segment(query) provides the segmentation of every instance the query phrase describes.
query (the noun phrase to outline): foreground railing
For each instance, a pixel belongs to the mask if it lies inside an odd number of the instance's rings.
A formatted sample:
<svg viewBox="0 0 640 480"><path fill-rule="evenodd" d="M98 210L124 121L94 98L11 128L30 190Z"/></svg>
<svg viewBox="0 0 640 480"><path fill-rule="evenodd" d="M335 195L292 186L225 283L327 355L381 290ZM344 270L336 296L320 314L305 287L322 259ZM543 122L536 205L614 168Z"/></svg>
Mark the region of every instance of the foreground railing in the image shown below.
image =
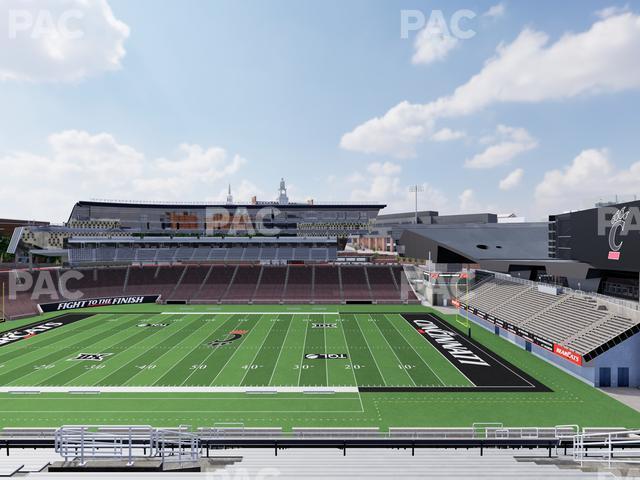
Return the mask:
<svg viewBox="0 0 640 480"><path fill-rule="evenodd" d="M522 439L553 439L573 442L578 435L584 435L584 445L588 446L589 439L601 440L608 434L617 439L623 434L628 438L640 444L640 431L615 427L581 428L577 425L559 425L551 427L507 427L500 423L484 423L478 422L469 427L391 427L385 432L376 427L354 428L334 428L294 427L288 432L279 427L247 427L242 423L216 424L211 427L201 427L191 432L187 426L159 429L147 425L137 426L64 426L57 429L49 428L18 428L6 427L0 431L0 441L8 443L12 440L49 440L54 442L56 450L64 456L77 456L80 446L84 445L85 453L96 451L96 456L109 457L115 449L119 456L123 450L153 448L150 452L144 452L145 456L162 454L170 449L177 451L195 451L199 441L223 441L227 439L249 439L282 440L311 439L368 439L377 440L400 439L459 439L463 440Z"/></svg>
<svg viewBox="0 0 640 480"><path fill-rule="evenodd" d="M610 468L613 463L640 463L640 430L618 430L620 431L606 432L582 433L578 434L573 437L573 459L582 465L587 462L596 463L606 463Z"/></svg>
<svg viewBox="0 0 640 480"><path fill-rule="evenodd" d="M88 460L127 460L127 465L132 466L136 460L145 459L157 459L163 462L195 462L200 458L199 436L188 432L187 427L182 426L175 429L159 429L144 425L142 426L64 426L57 429L54 434L54 446L56 453L60 454L66 461L73 460L84 466Z"/></svg>

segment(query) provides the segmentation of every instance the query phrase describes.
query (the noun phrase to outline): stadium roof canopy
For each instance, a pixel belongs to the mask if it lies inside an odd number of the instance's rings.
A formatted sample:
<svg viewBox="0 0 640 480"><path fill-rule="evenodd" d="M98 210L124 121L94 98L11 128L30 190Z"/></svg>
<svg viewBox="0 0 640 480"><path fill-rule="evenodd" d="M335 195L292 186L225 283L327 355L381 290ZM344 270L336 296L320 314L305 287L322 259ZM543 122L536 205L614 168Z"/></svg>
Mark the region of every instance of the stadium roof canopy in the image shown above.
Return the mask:
<svg viewBox="0 0 640 480"><path fill-rule="evenodd" d="M399 242L405 249L405 255L417 258L428 258L430 252L432 261L439 263L478 263L482 261L495 259L542 260L548 259L548 224L544 222L528 223L503 224L497 223L442 225L404 225L393 233L399 236Z"/></svg>

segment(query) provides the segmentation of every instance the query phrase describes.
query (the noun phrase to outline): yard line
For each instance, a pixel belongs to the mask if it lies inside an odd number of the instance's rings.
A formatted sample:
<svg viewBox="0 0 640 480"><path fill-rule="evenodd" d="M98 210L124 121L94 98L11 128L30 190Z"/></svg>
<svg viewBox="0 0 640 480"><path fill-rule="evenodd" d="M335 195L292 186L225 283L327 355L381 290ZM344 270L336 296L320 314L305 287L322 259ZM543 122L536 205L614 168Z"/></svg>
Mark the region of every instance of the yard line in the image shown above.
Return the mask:
<svg viewBox="0 0 640 480"><path fill-rule="evenodd" d="M305 338L303 344L302 355L299 367L298 386L300 386L302 371L304 363L304 359L306 347L306 342L308 331L308 322L305 327Z"/></svg>
<svg viewBox="0 0 640 480"><path fill-rule="evenodd" d="M289 323L287 331L283 340L283 343L279 351L278 356L277 358L269 380L268 384L270 386L278 366L282 352L286 343L289 332L293 323L293 318Z"/></svg>
<svg viewBox="0 0 640 480"><path fill-rule="evenodd" d="M329 386L329 367L328 369L329 362L325 360L326 380L326 385ZM326 334L326 328L323 328L324 342L324 352L326 356L328 353L327 349ZM324 316L321 320L325 321Z"/></svg>
<svg viewBox="0 0 640 480"><path fill-rule="evenodd" d="M128 366L139 358L147 354L148 350L144 350L143 352L125 361L126 362L115 370L107 373L97 380L92 384L93 386L97 385L107 378L115 374L124 368ZM157 330L159 331L153 333L143 341L148 340L154 340L154 345L150 347L154 349L154 346L167 340L177 332L171 332L171 329L166 332L161 330ZM183 329L189 328L190 324L188 324L184 326L181 328ZM166 339L160 334L166 334ZM161 340L155 338L156 334ZM127 382L129 379L133 377L130 377L124 381ZM123 352L123 354L126 353L128 349ZM172 323L177 325L177 322Z"/></svg>
<svg viewBox="0 0 640 480"><path fill-rule="evenodd" d="M242 386L246 377L249 372L251 366L255 361L264 345L271 332L279 319L279 313L275 319L276 320L271 322L272 324L267 333L264 337L262 342L260 346L256 351L256 353L253 358L252 361L248 364L247 369L240 382L238 383Z"/></svg>
<svg viewBox="0 0 640 480"><path fill-rule="evenodd" d="M240 350L242 345L257 328L256 328L259 323L263 320L263 316L261 315L257 322L255 327L249 331L242 343L235 349L233 353L219 371L218 373L209 384L210 387L224 370L229 363Z"/></svg>
<svg viewBox="0 0 640 480"><path fill-rule="evenodd" d="M351 366L351 372L354 380L354 384L357 388L358 383L353 365L351 353L349 349L349 346L343 326L344 322L344 318L340 317L343 321L339 321L340 327L344 340L347 351L347 354L349 358L349 362ZM365 411L360 391L358 388L358 398L360 403L361 413Z"/></svg>
<svg viewBox="0 0 640 480"><path fill-rule="evenodd" d="M204 324L197 328L174 347L177 347L185 342L198 332L200 331L200 329L206 326L206 323L202 323ZM167 355L175 351L172 349L166 349L168 350L157 357L153 361L154 363L158 361ZM125 383L128 383L143 372L145 370L141 370L128 379L127 379ZM155 381L157 382L164 374L163 374ZM192 324L188 324L185 328L187 328ZM194 323L198 320L197 319L191 322Z"/></svg>
<svg viewBox="0 0 640 480"><path fill-rule="evenodd" d="M83 338L90 336L94 333L94 328L97 329L102 323L99 318L94 321L81 326L82 320L69 325L66 325L57 330L37 335L27 341L18 342L10 347L7 353L0 355L0 362L10 369L3 371L3 375L21 367L25 364L41 358L40 356L45 348L56 348L59 350L65 348L64 344L72 339ZM15 367L11 363L19 359ZM56 347L58 343L62 343L62 347Z"/></svg>
<svg viewBox="0 0 640 480"><path fill-rule="evenodd" d="M393 327L405 340L414 351L418 357L422 359L422 356L417 352L413 346L407 339L405 335L397 328L392 320L388 318L386 314L384 314L385 317ZM443 387L447 385L437 374L429 365L428 362L423 359L423 362L427 367L434 375L440 382ZM432 347L436 352L441 355L439 351ZM476 385L472 382L471 383L472 385Z"/></svg>
<svg viewBox="0 0 640 480"><path fill-rule="evenodd" d="M349 349L349 346L343 326L344 324L344 317L341 322L337 322L340 324L340 328L344 339L347 352L349 358L349 362L351 366L351 370L354 381L354 385L358 386L358 383L353 366L353 363L351 353Z"/></svg>
<svg viewBox="0 0 640 480"><path fill-rule="evenodd" d="M198 348L202 345L199 341L195 346L174 363L174 367L178 365L186 358L197 348ZM161 377L157 378L153 385L157 383L167 374L173 369L173 367L166 371ZM200 327L196 329L194 333L198 332L205 324ZM213 331L216 331L223 327L221 325ZM195 373L195 370L189 374L189 377ZM224 319L223 322L225 322L229 319ZM179 385L184 385L184 380L183 382ZM190 334L187 338L191 337Z"/></svg>
<svg viewBox="0 0 640 480"><path fill-rule="evenodd" d="M159 333L159 329L150 333L148 337L142 338L138 341L128 346L120 352L119 351L120 355L124 357L127 351L148 340L153 338L155 335ZM92 373L91 370L86 370L75 377L71 379L64 383L64 385L69 385L69 383L74 382L81 377L88 374ZM123 366L128 364L129 362L125 360L126 363L122 366L117 368L115 371L120 370ZM105 375L101 376L104 378L115 372L109 372L107 375L105 371ZM123 331L127 331L135 326L131 326ZM110 347L104 347L107 348L112 348ZM120 341L116 343L121 343Z"/></svg>
<svg viewBox="0 0 640 480"><path fill-rule="evenodd" d="M383 338L398 361L399 365L403 365L403 363L397 355L395 351L378 325L377 322L373 322ZM414 386L418 386L417 385L409 373L404 370L403 370ZM419 358L423 358L421 357L418 355ZM386 319L386 314L385 317Z"/></svg>
<svg viewBox="0 0 640 480"><path fill-rule="evenodd" d="M118 326L122 329L118 330L118 327L112 328L103 332L106 336L96 342L96 343L89 345L84 344L78 345L83 342L98 335L90 328L89 335L84 337L81 341L77 341L69 345L61 346L57 352L53 361L58 362L63 362L60 369L56 368L49 372L48 376L42 380L40 380L36 383L46 382L56 375L61 374L73 368L78 367L79 363L75 362L65 363L70 358L65 358L74 354L77 350L94 348L95 344L99 345L104 342L110 341L109 346L113 346L114 337L118 339L123 332L133 328L134 324L127 326ZM37 377L41 376L39 371L32 371L20 377L20 381L33 376ZM38 361L48 361L47 355L43 357L38 357ZM13 379L10 383L14 383L17 379ZM120 343L120 340L116 340L115 344ZM64 354L60 356L56 355L61 352ZM106 335L107 332L113 332L112 334ZM76 350L71 350L72 346ZM68 350L68 354L63 353ZM35 361L29 362L34 364Z"/></svg>
<svg viewBox="0 0 640 480"><path fill-rule="evenodd" d="M204 360L197 365L204 365L215 352L219 349L221 345L216 345L209 353ZM213 333L215 333L222 328L227 321L233 318L233 315L230 315L229 318L225 318L222 323L215 329ZM197 369L193 369L192 371L184 380L179 386L182 386L196 373ZM181 360L175 364L177 365L185 358L193 352L197 348L201 345L199 344L190 351L187 355L183 356ZM242 322L239 322L233 330L237 330Z"/></svg>
<svg viewBox="0 0 640 480"><path fill-rule="evenodd" d="M354 314L354 320L360 332L364 339L368 349L371 355L383 381L385 384L385 386L389 386L388 385L380 368L377 361L374 353L371 349L366 336L362 330L358 322L357 315L359 314Z"/></svg>

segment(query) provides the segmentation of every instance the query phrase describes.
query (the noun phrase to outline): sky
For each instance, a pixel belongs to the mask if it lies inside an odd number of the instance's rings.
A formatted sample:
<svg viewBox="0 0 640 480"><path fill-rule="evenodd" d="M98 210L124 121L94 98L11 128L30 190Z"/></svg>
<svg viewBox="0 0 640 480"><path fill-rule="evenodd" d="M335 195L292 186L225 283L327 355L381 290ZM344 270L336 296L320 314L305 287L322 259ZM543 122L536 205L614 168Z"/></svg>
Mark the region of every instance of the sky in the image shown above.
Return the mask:
<svg viewBox="0 0 640 480"><path fill-rule="evenodd" d="M419 208L448 214L476 212L515 213L539 221L554 213L592 206L598 199L629 198L640 193L640 133L637 115L640 99L640 2L557 1L293 0L1 0L0 5L0 217L66 221L75 201L93 199L223 201L229 183L237 201L275 199L280 177L287 179L291 200L384 202L389 213L414 209L410 185L420 184Z"/></svg>

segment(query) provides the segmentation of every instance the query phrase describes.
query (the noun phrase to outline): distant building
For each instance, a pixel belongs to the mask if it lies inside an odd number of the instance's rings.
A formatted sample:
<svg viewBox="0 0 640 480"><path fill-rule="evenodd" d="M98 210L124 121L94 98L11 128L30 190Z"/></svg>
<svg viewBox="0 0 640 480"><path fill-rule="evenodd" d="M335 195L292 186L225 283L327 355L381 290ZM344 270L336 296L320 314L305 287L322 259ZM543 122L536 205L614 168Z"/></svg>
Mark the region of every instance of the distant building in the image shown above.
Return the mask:
<svg viewBox="0 0 640 480"><path fill-rule="evenodd" d="M498 219L498 223L522 223L526 222L526 218L522 216L518 216L517 214L513 213L510 213L506 214L499 214L497 215Z"/></svg>

